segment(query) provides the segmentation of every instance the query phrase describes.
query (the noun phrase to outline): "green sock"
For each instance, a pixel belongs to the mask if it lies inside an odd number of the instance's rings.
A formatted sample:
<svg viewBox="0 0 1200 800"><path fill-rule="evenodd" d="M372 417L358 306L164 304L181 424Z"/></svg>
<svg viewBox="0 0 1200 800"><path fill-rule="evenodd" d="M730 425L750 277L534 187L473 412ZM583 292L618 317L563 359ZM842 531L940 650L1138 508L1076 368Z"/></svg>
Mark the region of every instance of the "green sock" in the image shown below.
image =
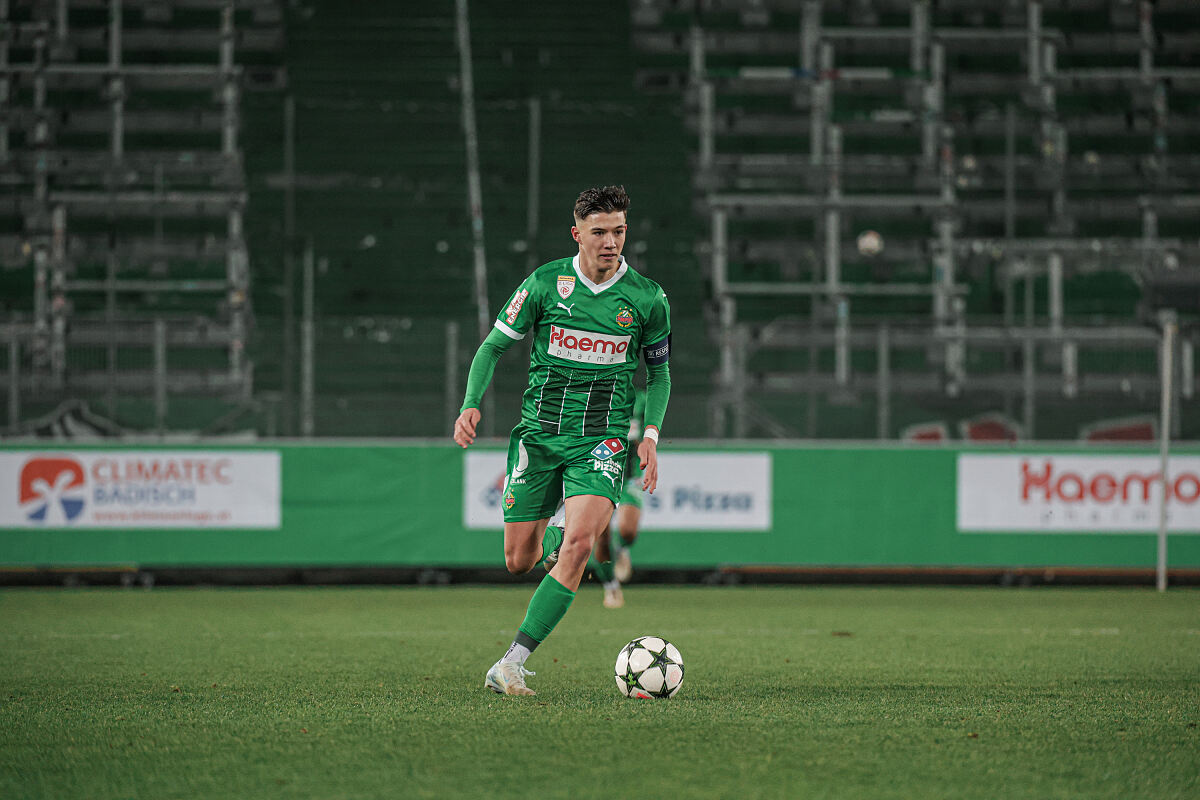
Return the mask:
<svg viewBox="0 0 1200 800"><path fill-rule="evenodd" d="M614 577L613 566L612 562L600 562L593 557L589 561L589 566L596 579L603 583L610 583Z"/></svg>
<svg viewBox="0 0 1200 800"><path fill-rule="evenodd" d="M542 549L542 558L543 560L561 546L564 536L564 532L562 528L548 525L543 536Z"/></svg>
<svg viewBox="0 0 1200 800"><path fill-rule="evenodd" d="M539 645L550 633L565 614L576 593L568 589L551 576L546 574L537 588L529 604L526 617L518 630L518 637L523 634Z"/></svg>

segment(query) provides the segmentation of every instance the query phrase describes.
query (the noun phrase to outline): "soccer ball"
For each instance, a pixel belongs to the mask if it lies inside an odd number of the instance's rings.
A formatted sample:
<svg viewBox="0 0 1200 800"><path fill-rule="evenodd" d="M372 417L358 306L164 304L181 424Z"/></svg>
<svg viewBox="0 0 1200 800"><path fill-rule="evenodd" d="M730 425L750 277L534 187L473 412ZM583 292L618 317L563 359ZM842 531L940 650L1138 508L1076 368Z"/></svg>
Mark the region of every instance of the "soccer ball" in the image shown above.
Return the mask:
<svg viewBox="0 0 1200 800"><path fill-rule="evenodd" d="M867 256L874 256L883 250L883 240L881 235L877 232L873 230L866 230L859 234L857 238L857 246L860 253Z"/></svg>
<svg viewBox="0 0 1200 800"><path fill-rule="evenodd" d="M624 696L642 699L663 698L673 697L679 690L684 676L684 669L681 654L675 646L661 637L653 636L641 636L629 642L618 654L615 666L615 678L618 689Z"/></svg>

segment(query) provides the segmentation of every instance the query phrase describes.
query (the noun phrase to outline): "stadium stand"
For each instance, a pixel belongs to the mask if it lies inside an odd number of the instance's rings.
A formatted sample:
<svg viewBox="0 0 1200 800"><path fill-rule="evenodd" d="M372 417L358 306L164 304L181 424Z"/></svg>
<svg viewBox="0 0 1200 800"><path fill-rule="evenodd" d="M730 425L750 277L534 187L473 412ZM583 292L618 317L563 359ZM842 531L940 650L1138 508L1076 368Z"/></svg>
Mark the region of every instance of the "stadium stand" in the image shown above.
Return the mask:
<svg viewBox="0 0 1200 800"><path fill-rule="evenodd" d="M320 263L316 277L315 428L320 435L426 435L442 432L457 411L468 362L479 340L472 294L472 229L468 211L454 4L443 2L421 6L307 4L289 15L287 53L289 91L295 98L295 230L313 239ZM634 200L628 258L668 287L680 317L677 334L697 342L706 340L699 308L707 295L692 252L700 230L690 211L690 184L679 106L634 92L626 8L604 6L582 20L571 6L515 8L470 4L489 295L493 313L533 265L572 252L570 209L582 187L624 181ZM286 324L280 309L284 203L279 107L264 104L246 117L263 135L247 155L253 198L248 218L254 230L259 346L277 354ZM676 380L679 422L703 432L711 350L682 354ZM512 419L525 375L501 369L492 421ZM535 103L539 114L536 208L529 214L531 110ZM285 367L260 359L259 386L283 388ZM287 413L281 391L278 431L299 431L298 412ZM597 25L616 46L598 46Z"/></svg>
<svg viewBox="0 0 1200 800"><path fill-rule="evenodd" d="M1055 420L1072 404L1138 406L1158 385L1153 363L1160 309L1195 313L1199 274L1193 222L1200 163L1196 140L1200 71L1193 62L1200 25L1193 3L869 2L840 5L807 0L765 0L756 3L638 0L632 7L635 46L646 56L637 81L646 90L684 96L694 143L695 210L709 221L712 277L719 314L721 360L712 434L772 433L764 414L772 393L807 394L809 409L793 403L792 421L808 415L808 436L829 426L813 422L856 395L876 405L879 435L889 437L897 424L890 407L937 394L958 399L960 419L998 393L1021 409L1022 425L1032 436L1069 438ZM882 233L882 253L858 252L854 238L865 229ZM1183 347L1183 363L1191 365L1191 333ZM923 316L924 331L910 329Z"/></svg>
<svg viewBox="0 0 1200 800"><path fill-rule="evenodd" d="M247 198L240 140L240 95L249 82L239 58L269 62L283 47L281 8L272 0L233 3L214 0L114 0L110 2L5 2L3 70L6 105L2 166L10 223L0 234L8 348L9 428L74 397L95 398L110 418L124 418L133 430L162 432L206 425L253 398L253 365L245 355L252 322L244 214Z"/></svg>
<svg viewBox="0 0 1200 800"><path fill-rule="evenodd" d="M570 251L567 210L582 186L624 181L634 200L628 257L669 289L678 341L670 426L674 436L892 438L930 418L948 425L999 409L1033 438L1073 439L1088 421L1146 414L1156 407L1162 311L1181 319L1178 435L1195 435L1194 325L1200 304L1195 188L1200 180L1200 16L1189 2L870 0L845 5L806 0L631 0L578 14L573 6L469 4L490 307L495 309L532 265ZM80 397L127 430L218 430L247 425L264 434L438 436L456 405L477 332L454 3L344 5L325 0L10 0L5 6L4 196L14 212L1 233L7 430ZM501 369L491 421L512 418L524 375ZM312 363L313 403L307 429L301 420L302 365ZM312 275L311 314L305 315L305 266ZM858 245L863 231L878 231L880 247Z"/></svg>

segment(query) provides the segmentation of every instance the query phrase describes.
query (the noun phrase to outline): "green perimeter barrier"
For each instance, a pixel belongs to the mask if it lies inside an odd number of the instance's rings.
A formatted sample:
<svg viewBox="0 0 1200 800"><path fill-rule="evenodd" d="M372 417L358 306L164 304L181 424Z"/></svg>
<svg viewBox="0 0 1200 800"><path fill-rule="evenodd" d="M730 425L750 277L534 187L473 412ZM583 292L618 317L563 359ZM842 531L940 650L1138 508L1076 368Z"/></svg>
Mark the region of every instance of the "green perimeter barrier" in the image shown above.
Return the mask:
<svg viewBox="0 0 1200 800"><path fill-rule="evenodd" d="M242 566L393 566L502 567L503 553L499 504L504 486L501 442L482 443L468 451L440 442L389 441L377 443L265 443L209 446L5 447L0 453L0 565L10 568L122 565L189 567ZM646 567L703 567L726 565L993 567L1050 566L1141 568L1153 566L1157 545L1146 515L1157 507L1144 485L1157 462L1156 450L1039 444L1014 447L926 447L848 444L663 442L664 487L647 501L647 524L634 556ZM235 498L232 518L219 508L203 525L237 524L247 502L246 527L201 527L177 518L171 527L82 527L88 515L124 502L142 502L149 484L172 485L163 502L190 503L189 482L221 484L222 492L270 492L272 469L278 469L278 499ZM1183 512L1170 539L1170 567L1200 567L1200 525L1192 525L1200 506L1200 447L1172 452L1173 508ZM1058 512L1084 508L1085 515L1062 530L958 530L964 508L993 526L1008 524L1013 492L989 499L992 465L1008 474L1025 469L1024 494L1050 503L1030 525L1064 526ZM50 518L30 519L40 506L34 488L40 475L40 491L54 493ZM964 496L960 455L982 475ZM655 529L654 517L676 504L682 508L669 529ZM1103 530L1132 520L1140 520L1140 533ZM466 527L469 516L484 513L483 527ZM225 458L259 454L259 460ZM758 521L738 529L739 519Z"/></svg>

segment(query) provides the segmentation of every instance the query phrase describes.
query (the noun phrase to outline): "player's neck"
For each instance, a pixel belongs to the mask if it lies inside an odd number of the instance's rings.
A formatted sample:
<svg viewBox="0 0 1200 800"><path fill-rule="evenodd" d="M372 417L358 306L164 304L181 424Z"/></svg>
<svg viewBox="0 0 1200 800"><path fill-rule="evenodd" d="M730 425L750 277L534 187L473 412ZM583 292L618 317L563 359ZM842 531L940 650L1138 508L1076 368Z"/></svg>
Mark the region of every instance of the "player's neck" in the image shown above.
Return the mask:
<svg viewBox="0 0 1200 800"><path fill-rule="evenodd" d="M611 267L603 265L603 262L595 264L589 264L585 258L581 255L578 262L580 271L584 276L593 283L598 285L606 282L614 276L620 268L622 264L619 258L615 260Z"/></svg>

